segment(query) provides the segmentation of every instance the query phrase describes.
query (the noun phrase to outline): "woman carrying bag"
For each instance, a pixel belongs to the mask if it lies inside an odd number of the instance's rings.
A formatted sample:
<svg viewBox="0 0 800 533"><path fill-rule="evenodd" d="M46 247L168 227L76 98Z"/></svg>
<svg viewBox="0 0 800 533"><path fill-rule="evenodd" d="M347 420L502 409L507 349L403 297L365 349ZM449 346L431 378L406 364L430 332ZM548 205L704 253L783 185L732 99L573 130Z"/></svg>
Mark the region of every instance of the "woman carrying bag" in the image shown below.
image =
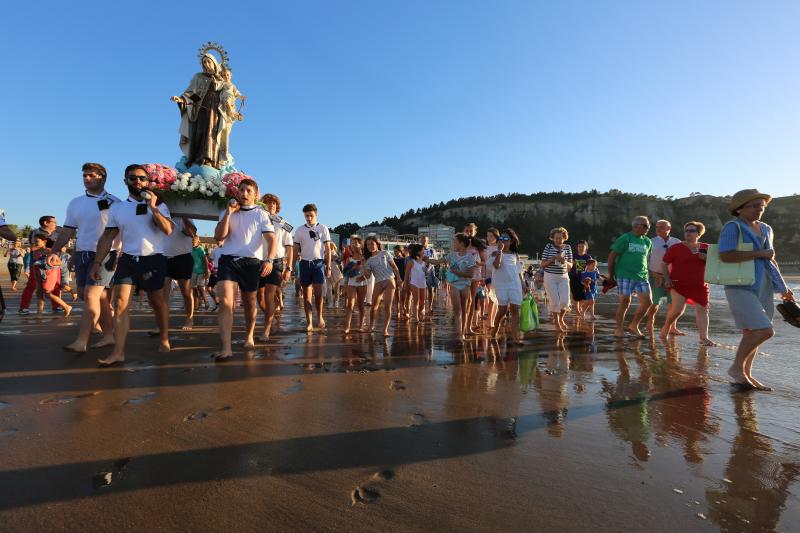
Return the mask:
<svg viewBox="0 0 800 533"><path fill-rule="evenodd" d="M773 239L772 227L760 221L772 197L755 189L738 191L731 199L729 211L735 218L723 226L719 242L719 259L722 264L752 262L755 282L751 284L725 284L725 293L737 327L744 331L733 364L727 372L733 380L731 385L739 389L773 390L752 377L752 366L759 347L774 335L772 319L774 313L773 294L778 291L784 300L794 300L793 294L786 284L775 261L775 252L772 247ZM739 242L752 245L752 251L743 251Z"/></svg>

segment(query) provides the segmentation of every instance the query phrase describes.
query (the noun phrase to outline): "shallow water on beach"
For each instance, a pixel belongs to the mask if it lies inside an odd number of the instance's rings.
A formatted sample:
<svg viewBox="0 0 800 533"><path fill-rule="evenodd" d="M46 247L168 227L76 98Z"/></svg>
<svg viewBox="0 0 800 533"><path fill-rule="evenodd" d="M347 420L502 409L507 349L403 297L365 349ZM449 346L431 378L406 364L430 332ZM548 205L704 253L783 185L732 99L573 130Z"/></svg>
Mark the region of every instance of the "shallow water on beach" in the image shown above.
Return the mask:
<svg viewBox="0 0 800 533"><path fill-rule="evenodd" d="M449 311L439 302L430 324L399 323L389 338L358 332L345 339L341 334L342 309L328 311L328 330L307 337L293 290L286 289L287 308L271 341L245 354L239 346L232 361L217 365L210 357L218 345L214 316L201 312L192 331L180 331L179 301L173 296L172 353L159 355L147 333L152 321L145 307L134 312L125 366L100 370L93 364L108 348L78 356L60 351L73 334L77 319L9 315L0 326L0 353L0 437L4 451L0 471L0 520L12 531L61 524L68 518L103 529L114 527L168 529L261 529L266 522L285 529L567 529L654 530L790 531L800 529L800 391L796 368L798 330L776 319L777 336L766 344L753 373L777 390L770 393L732 391L725 376L738 340L722 297L713 291L712 337L723 345L706 349L698 344L690 311L680 324L688 335L668 341L613 338L613 296L601 297L597 322L579 322L565 335L557 336L547 321L518 348L481 336L462 343L454 339ZM17 300L3 285L13 310Z"/></svg>

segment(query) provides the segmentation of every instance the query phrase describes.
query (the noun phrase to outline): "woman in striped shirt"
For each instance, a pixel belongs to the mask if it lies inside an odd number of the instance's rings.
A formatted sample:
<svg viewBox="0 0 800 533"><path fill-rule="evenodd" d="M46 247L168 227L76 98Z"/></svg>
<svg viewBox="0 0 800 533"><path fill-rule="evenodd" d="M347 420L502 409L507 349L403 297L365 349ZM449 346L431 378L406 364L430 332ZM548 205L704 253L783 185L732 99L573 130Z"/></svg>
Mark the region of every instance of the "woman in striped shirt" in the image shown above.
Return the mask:
<svg viewBox="0 0 800 533"><path fill-rule="evenodd" d="M568 231L563 226L551 229L549 236L552 242L546 245L542 254L541 266L544 270L544 285L548 300L548 308L554 319L556 330L563 332L568 331L564 318L570 306L570 292L568 272L572 268L573 257L570 245L565 243L568 238Z"/></svg>
<svg viewBox="0 0 800 533"><path fill-rule="evenodd" d="M391 253L383 249L380 242L376 236L370 236L365 239L365 253L366 261L362 272L367 276L374 276L375 280L369 317L369 332L374 331L374 322L381 299L383 299L384 319L383 336L387 338L391 318L395 289L401 282L400 272Z"/></svg>

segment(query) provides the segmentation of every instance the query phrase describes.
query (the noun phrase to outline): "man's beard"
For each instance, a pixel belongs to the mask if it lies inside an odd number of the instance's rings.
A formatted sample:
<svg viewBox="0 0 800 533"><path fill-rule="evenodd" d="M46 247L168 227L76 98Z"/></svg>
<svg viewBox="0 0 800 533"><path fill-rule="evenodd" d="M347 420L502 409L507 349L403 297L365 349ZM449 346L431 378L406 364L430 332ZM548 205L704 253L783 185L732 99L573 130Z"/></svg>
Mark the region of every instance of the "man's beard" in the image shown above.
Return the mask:
<svg viewBox="0 0 800 533"><path fill-rule="evenodd" d="M135 186L128 184L127 187L129 191L129 194L134 197L139 197L141 193L142 192L146 190L146 188L139 188Z"/></svg>

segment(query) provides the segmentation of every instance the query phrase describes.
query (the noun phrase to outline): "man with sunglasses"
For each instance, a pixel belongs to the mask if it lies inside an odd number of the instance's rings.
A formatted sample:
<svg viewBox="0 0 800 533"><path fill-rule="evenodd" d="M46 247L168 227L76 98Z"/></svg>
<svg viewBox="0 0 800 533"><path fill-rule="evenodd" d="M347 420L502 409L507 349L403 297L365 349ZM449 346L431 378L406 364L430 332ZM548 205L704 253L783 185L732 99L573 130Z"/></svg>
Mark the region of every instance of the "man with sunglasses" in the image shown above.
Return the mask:
<svg viewBox="0 0 800 533"><path fill-rule="evenodd" d="M167 206L158 200L155 194L147 189L149 178L146 170L142 165L132 164L125 169L125 181L129 194L127 201L114 203L109 210L107 225L98 242L92 270L92 279L101 281L107 267L103 260L108 254L116 237L121 234L122 253L113 279L114 327L114 349L109 357L98 361L99 366L108 366L125 361L124 349L129 327L129 301L135 285L147 293L149 302L154 312L160 335L159 352L170 352L168 333L168 311L163 289L167 266L167 261L164 255L165 239L174 229Z"/></svg>
<svg viewBox="0 0 800 533"><path fill-rule="evenodd" d="M643 321L652 334L655 330L654 325L661 301L666 298L668 306L672 301L669 289L665 289L661 265L664 256L670 247L681 243L680 239L671 236L671 222L661 219L655 223L656 235L652 239L652 248L648 261L648 279L651 289L652 303ZM674 326L671 335L684 335Z"/></svg>
<svg viewBox="0 0 800 533"><path fill-rule="evenodd" d="M323 305L324 283L331 275L331 240L328 228L318 222L316 204L308 204L303 207L303 213L307 223L295 230L293 240L295 252L295 257L299 258L299 278L303 291L304 305L307 324L306 331L310 333L313 329L312 292L313 294L313 307L317 308L319 329L325 328L325 321L323 317Z"/></svg>
<svg viewBox="0 0 800 533"><path fill-rule="evenodd" d="M221 215L215 230L215 240L225 243L219 249L218 283L215 292L219 299L219 333L223 349L214 356L216 361L225 361L232 357L232 340L233 314L236 286L240 289L245 319L245 350L255 349L254 332L257 315L257 294L260 278L268 276L272 273L276 251L275 230L270 220L268 212L255 204L258 197L258 185L254 180L247 178L239 182L237 199L231 200Z"/></svg>
<svg viewBox="0 0 800 533"><path fill-rule="evenodd" d="M67 351L79 353L86 352L90 335L95 325L99 324L104 338L91 346L97 348L113 344L112 326L113 322L109 293L117 257L118 239L112 250L104 257L100 258L103 267L100 271L100 278L96 280L92 278L91 273L95 260L98 241L106 226L111 206L122 201L104 189L108 172L102 164L89 162L82 165L82 176L85 193L71 200L68 205L64 226L59 232L52 250L57 251L67 244L77 232L75 259L75 277L79 298L84 301L84 309L79 327L78 335L74 342L62 348ZM50 257L51 262L58 258L54 252Z"/></svg>
<svg viewBox="0 0 800 533"><path fill-rule="evenodd" d="M624 337L624 319L630 304L632 294L636 293L639 300L639 305L627 329L629 333L638 338L644 338L639 326L645 314L652 304L650 286L648 280L648 256L652 250L652 242L646 235L650 227L649 219L645 216L637 216L632 223L632 230L619 237L612 245L608 260L608 280L617 282L619 297L619 302L616 314L615 337Z"/></svg>

